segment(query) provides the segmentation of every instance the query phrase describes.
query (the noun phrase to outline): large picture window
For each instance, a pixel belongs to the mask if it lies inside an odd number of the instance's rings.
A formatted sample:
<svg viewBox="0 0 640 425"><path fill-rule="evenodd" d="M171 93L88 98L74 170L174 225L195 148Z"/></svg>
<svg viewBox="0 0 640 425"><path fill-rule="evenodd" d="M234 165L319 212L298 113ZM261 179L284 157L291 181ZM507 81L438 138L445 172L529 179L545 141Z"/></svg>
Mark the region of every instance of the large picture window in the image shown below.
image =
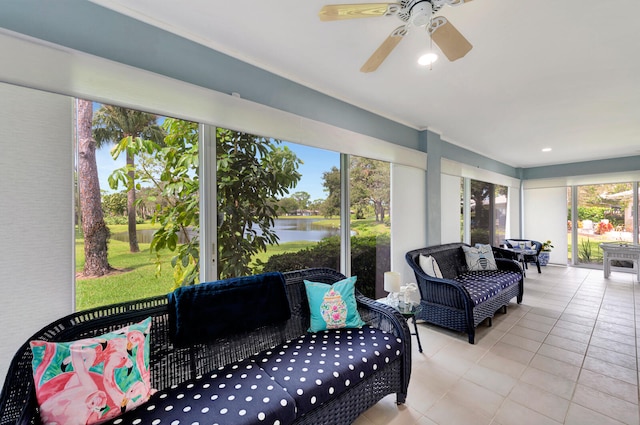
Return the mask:
<svg viewBox="0 0 640 425"><path fill-rule="evenodd" d="M77 99L76 104L77 175L76 238L76 309L82 309L168 293L176 284L176 264L185 277L198 266L195 260L175 262L176 248L198 244L196 223L199 211L197 179L197 124L112 105L108 105Z"/></svg>
<svg viewBox="0 0 640 425"><path fill-rule="evenodd" d="M340 240L339 231L341 207L340 202L340 154L324 150L263 137L259 137L224 129L217 129L217 201L219 222L218 227L218 270L220 278L269 271L278 271L282 272L312 267L328 267L340 271Z"/></svg>
<svg viewBox="0 0 640 425"><path fill-rule="evenodd" d="M215 278L225 278L271 271L288 271L311 267L327 267L342 271L341 258L351 258L351 274L359 275L358 289L372 297L376 297L376 285L381 287L383 273L390 269L390 180L389 163L360 157L351 157L348 182L340 169L340 153L222 128L215 128L215 172L206 174L216 183L213 197L201 191L199 166L210 167L201 157L199 134L203 127L196 123L78 99L77 162L78 194L76 236L76 305L80 309L167 293L177 286L199 283L201 260L201 234L214 234ZM350 218L350 244L343 244L345 234L340 231L344 210ZM199 221L202 201L215 211L208 221ZM342 188L348 183L352 202L343 206ZM342 257L350 246L351 257Z"/></svg>
<svg viewBox="0 0 640 425"><path fill-rule="evenodd" d="M366 295L372 298L382 298L386 293L383 288L384 272L391 270L390 235L390 163L357 156L350 156L349 176L351 249L351 273L358 276L358 289Z"/></svg>
<svg viewBox="0 0 640 425"><path fill-rule="evenodd" d="M470 222L470 241L471 245L479 244L490 244L494 246L499 246L505 240L508 193L508 189L506 186L475 180L471 180L470 185L470 209L471 213Z"/></svg>
<svg viewBox="0 0 640 425"><path fill-rule="evenodd" d="M574 240L570 237L572 231L576 233L577 245L573 251L577 255L573 263L588 266L603 266L603 252L599 244L611 242L633 243L633 234L635 226L633 203L633 183L614 183L576 186L572 188L577 194L577 213L575 222L572 221L571 210L571 203L569 203L567 220L569 241ZM626 267L633 266L627 262L614 262L613 266Z"/></svg>

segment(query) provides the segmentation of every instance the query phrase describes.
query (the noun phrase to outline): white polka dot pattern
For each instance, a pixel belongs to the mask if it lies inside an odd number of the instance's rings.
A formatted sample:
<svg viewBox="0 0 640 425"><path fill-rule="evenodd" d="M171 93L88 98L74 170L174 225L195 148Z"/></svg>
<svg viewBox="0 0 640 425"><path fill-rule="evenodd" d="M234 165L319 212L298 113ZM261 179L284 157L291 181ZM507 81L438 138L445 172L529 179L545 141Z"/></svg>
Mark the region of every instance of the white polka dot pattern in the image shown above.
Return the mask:
<svg viewBox="0 0 640 425"><path fill-rule="evenodd" d="M251 360L246 360L236 365L232 365L197 378L170 389L156 393L145 406L129 412L110 423L125 425L151 424L156 425L190 425L201 424L240 425L248 424L281 425L290 424L296 417L295 402L283 388L276 384L268 374Z"/></svg>
<svg viewBox="0 0 640 425"><path fill-rule="evenodd" d="M510 286L518 283L521 278L520 274L515 272L498 270L488 271L470 271L456 277L455 280L459 282L466 289L475 305L479 304L494 296L506 288Z"/></svg>
<svg viewBox="0 0 640 425"><path fill-rule="evenodd" d="M360 329L339 329L307 334L297 339L276 347L255 357L257 363L293 396L298 410L298 415L306 413L321 404L372 375L374 371L397 359L402 349L401 343L393 336L375 328L364 327ZM278 367L282 364L289 365L286 367Z"/></svg>
<svg viewBox="0 0 640 425"><path fill-rule="evenodd" d="M397 359L402 351L402 340L377 329L365 326L361 329L339 329L307 334L295 340L282 344L244 361L198 377L193 380L156 393L144 406L124 414L116 420L107 423L122 425L205 425L287 425L292 423L295 419L357 384L388 364Z"/></svg>

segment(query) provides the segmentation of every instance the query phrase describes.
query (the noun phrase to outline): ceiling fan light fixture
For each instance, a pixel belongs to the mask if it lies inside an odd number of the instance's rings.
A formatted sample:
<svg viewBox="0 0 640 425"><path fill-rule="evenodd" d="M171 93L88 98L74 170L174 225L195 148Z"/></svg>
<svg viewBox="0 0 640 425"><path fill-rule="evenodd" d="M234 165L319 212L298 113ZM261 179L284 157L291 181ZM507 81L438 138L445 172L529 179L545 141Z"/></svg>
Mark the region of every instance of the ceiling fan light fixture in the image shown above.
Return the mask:
<svg viewBox="0 0 640 425"><path fill-rule="evenodd" d="M433 9L432 5L429 1L425 0L420 2L419 2L412 7L410 13L411 17L410 20L413 25L417 27L424 27L428 25L432 17Z"/></svg>
<svg viewBox="0 0 640 425"><path fill-rule="evenodd" d="M418 64L423 66L427 66L433 64L438 59L438 55L436 53L432 52L428 52L425 54L421 55L418 59Z"/></svg>

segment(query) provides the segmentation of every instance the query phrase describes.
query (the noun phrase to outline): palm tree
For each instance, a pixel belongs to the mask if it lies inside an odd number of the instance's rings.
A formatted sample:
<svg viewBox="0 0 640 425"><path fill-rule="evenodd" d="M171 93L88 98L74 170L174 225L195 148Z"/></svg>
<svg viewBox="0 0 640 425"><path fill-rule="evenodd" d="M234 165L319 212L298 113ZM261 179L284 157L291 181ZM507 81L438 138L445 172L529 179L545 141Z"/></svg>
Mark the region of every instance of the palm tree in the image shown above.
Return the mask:
<svg viewBox="0 0 640 425"><path fill-rule="evenodd" d="M109 231L104 221L95 152L96 148L96 143L92 136L93 103L87 100L77 99L78 152L78 187L79 191L82 227L84 236L85 265L82 273L86 276L103 276L112 270L107 258L107 246Z"/></svg>
<svg viewBox="0 0 640 425"><path fill-rule="evenodd" d="M162 129L157 123L157 115L112 105L102 105L96 112L93 122L94 126L94 137L99 147L110 142L116 144L112 150L112 155L115 160L124 150L126 154L126 166L123 173L114 179L109 178L111 186L115 189L120 181L126 183L127 189L128 227L130 252L139 252L136 231L136 186L135 182L136 176L134 159L136 154L144 150L150 153L153 149L153 144L162 144L164 133Z"/></svg>

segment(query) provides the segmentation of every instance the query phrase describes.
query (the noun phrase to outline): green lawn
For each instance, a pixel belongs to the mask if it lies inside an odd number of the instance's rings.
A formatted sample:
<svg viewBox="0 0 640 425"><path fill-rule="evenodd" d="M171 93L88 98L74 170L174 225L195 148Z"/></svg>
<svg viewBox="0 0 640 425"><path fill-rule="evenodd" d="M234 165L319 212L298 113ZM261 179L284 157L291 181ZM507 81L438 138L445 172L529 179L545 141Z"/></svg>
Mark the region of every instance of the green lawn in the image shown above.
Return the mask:
<svg viewBox="0 0 640 425"><path fill-rule="evenodd" d="M149 254L149 244L139 243L140 252L135 254L129 253L129 243L111 239L108 246L109 264L120 272L105 277L85 279L76 278L76 310L82 310L98 306L165 294L174 289L172 269L170 262L174 254L166 250L161 256L162 268L161 276L156 276L155 254ZM316 244L316 242L302 241L296 241L268 247L267 251L254 256L253 260L259 259L265 263L271 255L298 251ZM390 228L386 225L377 223L372 219L352 220L351 229L361 236L388 233ZM81 234L77 229L76 236L76 272L81 273L84 266L84 241ZM319 224L336 228L340 226L340 219L324 219ZM111 233L127 232L127 225L109 225ZM155 227L147 222L137 225L137 229L149 229Z"/></svg>
<svg viewBox="0 0 640 425"><path fill-rule="evenodd" d="M140 253L129 253L129 242L110 240L108 248L110 265L122 272L104 277L85 279L76 279L76 310L82 310L98 306L169 293L173 288L172 269L170 263L173 253L167 252L162 255L162 272L160 276L156 277L155 255L149 254L149 244L139 244ZM81 272L84 265L84 240L80 237L76 237L76 272ZM112 232L126 231L127 225L118 225L116 226L109 226ZM141 224L138 228L152 228L150 224Z"/></svg>
<svg viewBox="0 0 640 425"><path fill-rule="evenodd" d="M257 259L261 260L262 262L266 262L271 255L281 254L291 252L296 252L308 247L312 246L316 244L316 242L306 241L297 241L293 242L282 243L278 245L272 245L268 246L266 252L262 252L256 255L252 259L252 263Z"/></svg>

